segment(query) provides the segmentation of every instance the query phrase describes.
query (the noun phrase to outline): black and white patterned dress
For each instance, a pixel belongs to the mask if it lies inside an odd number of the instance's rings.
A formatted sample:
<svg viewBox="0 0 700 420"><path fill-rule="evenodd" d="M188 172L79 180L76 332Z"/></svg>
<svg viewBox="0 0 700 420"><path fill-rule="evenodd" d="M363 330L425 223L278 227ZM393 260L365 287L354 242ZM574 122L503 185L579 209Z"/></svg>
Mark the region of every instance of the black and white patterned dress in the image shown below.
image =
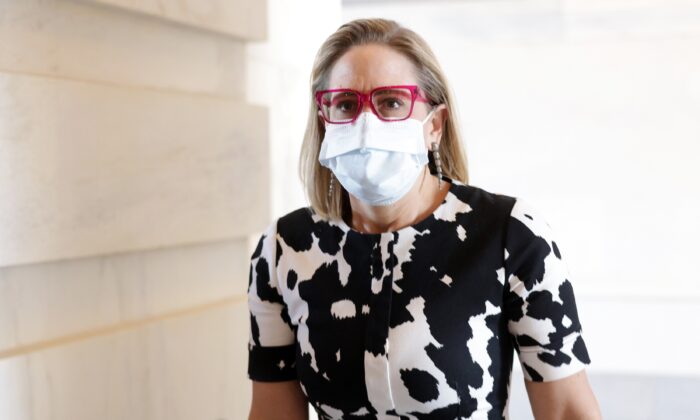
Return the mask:
<svg viewBox="0 0 700 420"><path fill-rule="evenodd" d="M508 393L515 349L527 380L552 381L576 373L590 364L567 268L548 224L526 201L450 180L449 193L432 215L413 225L391 232L371 234L357 232L342 221L324 221L308 206L289 213L270 224L261 237L251 258L248 298L250 325L248 378L259 381L297 380L321 419L508 419Z"/></svg>

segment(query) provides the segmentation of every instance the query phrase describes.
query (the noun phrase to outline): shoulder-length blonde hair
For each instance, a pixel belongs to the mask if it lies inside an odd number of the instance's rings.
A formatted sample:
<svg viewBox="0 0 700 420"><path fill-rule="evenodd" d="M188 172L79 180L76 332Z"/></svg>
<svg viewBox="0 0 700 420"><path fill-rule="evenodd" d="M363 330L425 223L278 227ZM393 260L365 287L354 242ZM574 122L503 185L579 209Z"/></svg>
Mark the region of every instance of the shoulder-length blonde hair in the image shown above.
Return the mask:
<svg viewBox="0 0 700 420"><path fill-rule="evenodd" d="M422 37L392 20L377 18L353 20L342 25L321 45L315 57L310 79L311 84L309 113L300 155L299 174L311 206L318 216L328 219L341 219L345 210L349 209L349 197L338 181L334 182L333 191L329 196L328 192L332 172L319 164L318 157L325 130L323 122L317 113L318 109L314 97L314 92L321 89L328 89L328 80L332 67L339 58L353 46L373 43L389 46L407 57L415 66L419 86L433 104L446 104L448 113L443 131L440 148L443 175L466 184L468 183L467 165L456 120L455 104L445 76L433 52ZM430 156L430 169L434 174L434 165Z"/></svg>

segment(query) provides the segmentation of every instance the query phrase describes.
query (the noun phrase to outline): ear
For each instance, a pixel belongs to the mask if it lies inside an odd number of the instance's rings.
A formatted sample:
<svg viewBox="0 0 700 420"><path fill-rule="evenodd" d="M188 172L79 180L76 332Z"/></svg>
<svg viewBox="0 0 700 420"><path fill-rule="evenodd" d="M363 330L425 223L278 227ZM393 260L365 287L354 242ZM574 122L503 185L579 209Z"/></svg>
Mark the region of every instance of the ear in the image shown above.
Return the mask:
<svg viewBox="0 0 700 420"><path fill-rule="evenodd" d="M449 111L446 104L441 104L436 106L434 110L431 118L426 124L426 128L428 131L426 136L429 144L433 142L437 142L439 144L442 137L443 128L448 117Z"/></svg>

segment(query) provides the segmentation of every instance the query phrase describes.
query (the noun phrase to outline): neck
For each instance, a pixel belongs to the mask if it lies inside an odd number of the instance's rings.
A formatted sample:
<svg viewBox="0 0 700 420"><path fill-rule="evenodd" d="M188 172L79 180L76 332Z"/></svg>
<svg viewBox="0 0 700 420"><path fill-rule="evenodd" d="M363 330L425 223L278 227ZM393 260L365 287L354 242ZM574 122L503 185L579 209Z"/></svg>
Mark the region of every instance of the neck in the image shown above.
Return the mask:
<svg viewBox="0 0 700 420"><path fill-rule="evenodd" d="M443 181L442 190L438 190L438 178L430 174L426 165L423 172L409 192L396 202L386 206L372 206L361 201L349 194L352 220L350 224L354 229L364 233L378 233L394 231L413 224L427 217L440 205L449 189L449 183Z"/></svg>

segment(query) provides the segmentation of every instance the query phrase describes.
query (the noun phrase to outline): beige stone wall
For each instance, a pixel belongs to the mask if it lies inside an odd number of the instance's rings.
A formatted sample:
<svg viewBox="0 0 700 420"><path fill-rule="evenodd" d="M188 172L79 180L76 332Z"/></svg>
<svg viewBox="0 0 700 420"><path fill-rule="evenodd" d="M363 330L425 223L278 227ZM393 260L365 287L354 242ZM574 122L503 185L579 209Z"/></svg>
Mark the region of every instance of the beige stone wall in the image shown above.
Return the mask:
<svg viewBox="0 0 700 420"><path fill-rule="evenodd" d="M239 419L247 417L251 386L245 374L249 325L245 297L250 239L271 219L269 109L247 99L247 44L265 42L268 32L268 2L255 0L140 1L118 0L0 0L0 419L24 420L151 419Z"/></svg>

